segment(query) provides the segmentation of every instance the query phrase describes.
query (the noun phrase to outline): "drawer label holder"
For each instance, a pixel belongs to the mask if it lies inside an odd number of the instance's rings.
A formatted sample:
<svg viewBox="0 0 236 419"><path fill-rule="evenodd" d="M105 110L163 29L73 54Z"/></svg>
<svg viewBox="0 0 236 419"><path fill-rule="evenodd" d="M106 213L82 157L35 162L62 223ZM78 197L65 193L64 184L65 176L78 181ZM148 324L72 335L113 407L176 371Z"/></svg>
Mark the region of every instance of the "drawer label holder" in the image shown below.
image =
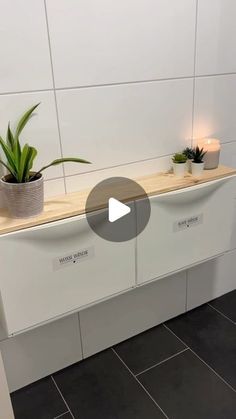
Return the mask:
<svg viewBox="0 0 236 419"><path fill-rule="evenodd" d="M54 258L53 261L53 269L56 270L62 269L81 262L85 261L94 257L94 247L89 247L87 248L82 249Z"/></svg>
<svg viewBox="0 0 236 419"><path fill-rule="evenodd" d="M203 213L196 215L185 218L174 222L173 225L173 230L174 232L178 232L192 227L197 226L203 223Z"/></svg>

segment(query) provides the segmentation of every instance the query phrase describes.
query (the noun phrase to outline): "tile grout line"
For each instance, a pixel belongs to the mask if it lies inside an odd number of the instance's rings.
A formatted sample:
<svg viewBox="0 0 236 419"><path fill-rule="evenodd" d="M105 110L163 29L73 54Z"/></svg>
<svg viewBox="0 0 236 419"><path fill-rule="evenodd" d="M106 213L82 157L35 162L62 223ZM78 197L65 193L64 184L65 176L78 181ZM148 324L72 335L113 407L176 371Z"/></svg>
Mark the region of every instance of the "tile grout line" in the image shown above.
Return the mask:
<svg viewBox="0 0 236 419"><path fill-rule="evenodd" d="M73 419L75 419L74 415L72 413L70 408L63 395L56 382L53 376L51 374L51 378L61 397L67 408L69 413L71 414L72 418Z"/></svg>
<svg viewBox="0 0 236 419"><path fill-rule="evenodd" d="M206 304L210 307L223 317L229 321L235 326L236 326L236 323L231 319L219 310L217 309L209 303Z"/></svg>
<svg viewBox="0 0 236 419"><path fill-rule="evenodd" d="M193 89L192 108L192 124L191 143L192 148L194 144L193 145L194 138L193 140L194 130L194 126L195 108L195 95L196 77L196 64L197 46L197 32L198 14L198 0L196 0L196 7L195 11L196 15L195 20L195 29L194 48L194 53L193 72Z"/></svg>
<svg viewBox="0 0 236 419"><path fill-rule="evenodd" d="M135 374L135 377L137 377L142 374L147 372L160 365L168 361L186 351L190 349L187 347L184 348L184 349L171 356L167 358L162 361L161 361L142 371L137 374Z"/></svg>
<svg viewBox="0 0 236 419"><path fill-rule="evenodd" d="M57 91L76 90L89 88L110 87L115 86L135 84L160 82L164 81L187 80L195 78L203 78L214 77L227 76L236 75L236 72L227 72L225 73L207 74L184 76L164 78L150 79L144 80L128 81L112 83L94 85L80 86L55 87L56 92ZM16 91L12 91L0 92L0 96L14 95L34 93L41 92L51 92L55 89L51 88L41 88L43 89L22 90Z"/></svg>
<svg viewBox="0 0 236 419"><path fill-rule="evenodd" d="M65 412L60 415L53 418L53 419L57 419L64 418L62 417L68 413L70 413L69 410Z"/></svg>
<svg viewBox="0 0 236 419"><path fill-rule="evenodd" d="M46 0L44 0L45 17L46 21L47 33L48 42L50 59L52 78L53 86L53 90L55 105L56 116L58 133L59 141L60 148L61 158L63 158L63 151L61 134L60 127L59 116L57 98L56 94L55 79L53 64L52 52L50 36L49 30L49 26L47 10ZM63 163L62 165L63 177L64 181L64 185L65 193L67 193L66 182L65 167Z"/></svg>
<svg viewBox="0 0 236 419"><path fill-rule="evenodd" d="M223 383L235 393L236 393L236 390L222 377L209 365L192 349L189 347L188 347L191 352L204 364L219 378ZM186 345L186 343L175 334L169 327L164 324L163 324L165 328L177 338L184 344Z"/></svg>
<svg viewBox="0 0 236 419"><path fill-rule="evenodd" d="M114 353L120 361L122 363L132 376L139 385L145 392L155 405L158 409L162 412L166 419L170 419L169 418L165 412L163 410L158 404L155 400L143 385L133 373L129 368L127 365L118 354L113 347L111 348Z"/></svg>
<svg viewBox="0 0 236 419"><path fill-rule="evenodd" d="M172 153L165 154L147 158L145 159L137 160L106 167L104 167L88 171L82 172L73 173L65 176L67 178L72 178L76 176L81 176L93 173L101 172L114 169L121 167L128 167L134 165L153 161L151 160L156 160L165 158L170 157L173 155L174 151L172 151ZM228 141L221 144L222 146L230 144L236 144L236 141ZM46 179L46 181L54 180L59 179L63 179L63 175L58 177ZM147 174L145 174L141 177L143 177L147 176ZM226 253L231 251L232 250L227 250ZM154 175L157 172L153 172ZM160 172L162 171L157 171Z"/></svg>

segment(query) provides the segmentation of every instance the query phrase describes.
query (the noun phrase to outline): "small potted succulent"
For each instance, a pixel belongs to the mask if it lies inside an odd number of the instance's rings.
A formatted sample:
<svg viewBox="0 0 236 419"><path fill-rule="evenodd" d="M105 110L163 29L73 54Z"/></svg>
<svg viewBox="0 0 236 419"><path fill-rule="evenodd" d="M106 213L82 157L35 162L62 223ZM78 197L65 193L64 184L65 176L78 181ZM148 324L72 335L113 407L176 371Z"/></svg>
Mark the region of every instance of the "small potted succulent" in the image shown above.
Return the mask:
<svg viewBox="0 0 236 419"><path fill-rule="evenodd" d="M183 151L183 154L186 155L187 159L186 165L186 169L189 173L191 170L191 163L193 159L193 157L194 149L190 147L186 147Z"/></svg>
<svg viewBox="0 0 236 419"><path fill-rule="evenodd" d="M206 151L204 153L204 149L197 146L193 151L193 159L191 163L191 167L192 175L195 177L201 177L203 172L204 167L204 163L203 159L204 155L205 157Z"/></svg>
<svg viewBox="0 0 236 419"><path fill-rule="evenodd" d="M173 171L175 176L179 178L183 178L185 174L186 168L186 164L187 158L185 154L181 153L177 153L172 156L173 167Z"/></svg>
<svg viewBox="0 0 236 419"><path fill-rule="evenodd" d="M39 104L37 104L32 107L22 116L17 125L15 132L13 134L9 122L5 142L0 136L0 147L5 158L0 158L0 164L7 170L7 174L0 179L0 186L4 196L6 204L11 216L15 218L26 218L38 215L43 210L44 194L43 179L42 172L51 166L55 166L65 162L88 163L91 162L78 158L60 158L55 160L44 166L38 171L33 171L33 164L37 155L37 150L33 147L27 144L21 146L19 139L21 132L29 120L32 114Z"/></svg>

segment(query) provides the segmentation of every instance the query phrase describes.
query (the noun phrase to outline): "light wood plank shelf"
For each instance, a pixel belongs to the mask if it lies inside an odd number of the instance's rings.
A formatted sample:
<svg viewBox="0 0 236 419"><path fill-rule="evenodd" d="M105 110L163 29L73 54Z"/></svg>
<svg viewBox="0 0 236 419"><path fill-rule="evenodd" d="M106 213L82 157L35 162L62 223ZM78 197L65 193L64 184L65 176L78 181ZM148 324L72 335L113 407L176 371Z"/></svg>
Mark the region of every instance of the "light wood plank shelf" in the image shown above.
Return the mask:
<svg viewBox="0 0 236 419"><path fill-rule="evenodd" d="M43 213L36 217L27 219L14 219L10 218L6 209L0 209L0 235L36 226L50 222L74 216L85 214L85 207L87 198L89 194L90 190L84 190L82 191L52 198L45 201L44 209ZM219 179L236 175L236 169L220 166L216 169L212 170L205 170L201 179L197 179L188 174L182 179L177 178L171 173L159 173L135 179L134 180L142 186L148 196L153 196L180 189L185 188ZM142 198L142 195L137 196L131 189L119 189L119 185L117 185L116 194L116 198L125 202ZM101 209L107 207L107 200L101 195L99 202L91 203L90 211ZM110 196L114 195L114 185L110 189ZM106 197L109 190L107 188Z"/></svg>

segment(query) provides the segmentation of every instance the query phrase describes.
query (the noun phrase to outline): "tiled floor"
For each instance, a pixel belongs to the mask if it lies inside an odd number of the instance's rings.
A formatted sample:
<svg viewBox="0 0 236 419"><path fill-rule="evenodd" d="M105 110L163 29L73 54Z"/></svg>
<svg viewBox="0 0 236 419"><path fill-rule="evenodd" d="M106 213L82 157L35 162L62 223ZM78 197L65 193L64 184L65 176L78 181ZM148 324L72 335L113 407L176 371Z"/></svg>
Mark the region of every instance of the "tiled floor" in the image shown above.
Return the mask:
<svg viewBox="0 0 236 419"><path fill-rule="evenodd" d="M226 295L150 330L70 367L12 394L12 400L16 419L137 419L236 419L236 290Z"/></svg>

